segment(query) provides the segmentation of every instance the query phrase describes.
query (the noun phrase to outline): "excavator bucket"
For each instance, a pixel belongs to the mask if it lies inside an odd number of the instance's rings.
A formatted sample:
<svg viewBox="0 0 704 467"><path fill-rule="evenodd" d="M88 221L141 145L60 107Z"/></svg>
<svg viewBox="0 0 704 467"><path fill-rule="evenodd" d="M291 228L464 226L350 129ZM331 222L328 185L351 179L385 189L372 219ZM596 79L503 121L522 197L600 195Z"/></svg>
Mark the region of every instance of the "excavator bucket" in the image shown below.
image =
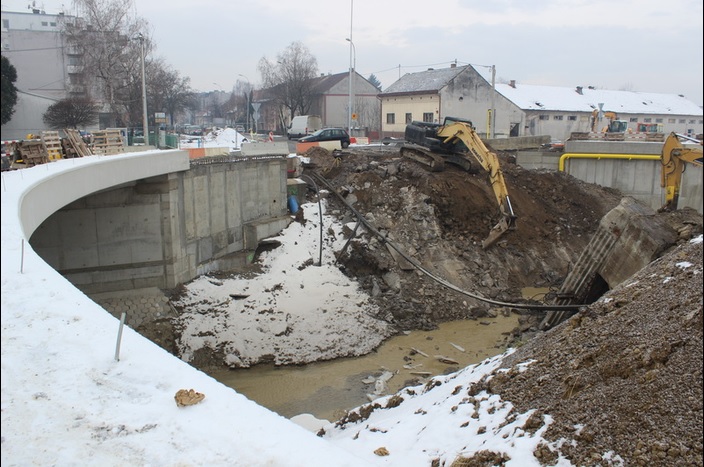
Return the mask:
<svg viewBox="0 0 704 467"><path fill-rule="evenodd" d="M515 224L516 216L504 216L491 230L487 238L483 240L482 245L483 249L487 249L493 245L505 234L512 230L515 230Z"/></svg>

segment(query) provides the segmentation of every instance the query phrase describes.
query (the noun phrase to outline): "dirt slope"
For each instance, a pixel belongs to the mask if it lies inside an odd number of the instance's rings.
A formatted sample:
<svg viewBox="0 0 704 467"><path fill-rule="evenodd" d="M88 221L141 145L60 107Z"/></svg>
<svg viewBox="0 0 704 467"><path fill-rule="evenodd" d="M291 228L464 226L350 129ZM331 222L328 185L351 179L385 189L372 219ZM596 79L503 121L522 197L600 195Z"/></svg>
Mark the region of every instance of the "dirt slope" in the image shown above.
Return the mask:
<svg viewBox="0 0 704 467"><path fill-rule="evenodd" d="M622 465L665 466L702 465L702 361L702 242L692 243L689 239L702 233L702 216L690 209L660 214L680 235L679 243L635 276L580 313L550 331L523 334L539 321L535 315L524 316L524 325L513 337L525 336L518 350L504 363L507 369L520 362L533 361L526 371L497 372L474 389L486 389L513 403L519 413L534 408L555 418L547 433L550 440L565 440L559 452L577 466ZM518 228L490 250L482 250L480 243L496 220L496 205L484 173L470 174L453 169L437 173L428 172L412 162L401 160L393 149L369 152L349 150L337 162L325 152L313 152L308 170L323 174L346 195L347 201L407 250L412 257L451 282L501 300L519 299L521 287L558 287L596 229L601 217L620 202L621 193L581 182L561 173L523 170L511 162L510 156L502 155L503 170L518 218ZM486 305L443 288L415 272L402 270L382 243L371 241L372 249L355 248L345 260L349 273L359 276L389 312L388 319L400 326L429 326L444 319L478 316L489 311ZM558 454L545 447L533 453L542 465L554 465ZM482 466L495 464L475 458L465 465ZM610 460L601 457L605 451L614 453Z"/></svg>
<svg viewBox="0 0 704 467"><path fill-rule="evenodd" d="M506 235L494 246L484 251L480 244L498 220L498 207L486 173L480 167L472 174L450 165L443 172L429 172L417 163L400 157L397 147L379 149L348 149L337 159L323 149L312 150L304 172L321 174L339 191L352 206L414 259L434 274L464 290L475 292L492 299L511 302L523 300L522 289L529 287L546 288L556 291L591 238L601 218L622 200L619 192L583 182L560 172L525 170L515 164L510 154L500 154L502 168L517 219L517 229ZM343 261L350 275L356 276L377 298L389 314L389 318L401 327L421 328L431 327L438 321L482 315L489 308L486 304L445 288L414 271L404 270L381 241L372 239L369 246L352 243ZM683 233L683 240L701 229L701 216L694 211L681 215L669 215L669 219L678 231L689 222L694 225ZM341 215L355 221L354 217L339 204Z"/></svg>

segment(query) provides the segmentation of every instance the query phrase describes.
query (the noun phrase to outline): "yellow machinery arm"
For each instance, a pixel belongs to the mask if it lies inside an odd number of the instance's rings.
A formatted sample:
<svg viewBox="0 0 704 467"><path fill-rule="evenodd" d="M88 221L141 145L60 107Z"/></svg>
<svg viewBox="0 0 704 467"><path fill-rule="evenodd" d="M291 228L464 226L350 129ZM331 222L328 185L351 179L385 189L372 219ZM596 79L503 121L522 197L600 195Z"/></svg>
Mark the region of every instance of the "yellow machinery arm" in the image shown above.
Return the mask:
<svg viewBox="0 0 704 467"><path fill-rule="evenodd" d="M489 235L483 242L483 247L486 248L496 242L500 236L510 230L514 230L517 216L514 214L507 188L497 155L489 150L473 129L468 125L462 122L452 122L438 129L437 137L442 139L444 143L454 144L457 140L461 141L468 149L470 153L489 174L490 182L500 209L501 219L497 225L493 227Z"/></svg>
<svg viewBox="0 0 704 467"><path fill-rule="evenodd" d="M665 190L665 203L661 209L665 211L671 211L676 210L679 196L682 175L685 163L692 163L702 167L702 147L685 147L681 143L680 138L684 138L699 142L700 146L702 142L673 132L667 137L663 146L661 157L661 185Z"/></svg>

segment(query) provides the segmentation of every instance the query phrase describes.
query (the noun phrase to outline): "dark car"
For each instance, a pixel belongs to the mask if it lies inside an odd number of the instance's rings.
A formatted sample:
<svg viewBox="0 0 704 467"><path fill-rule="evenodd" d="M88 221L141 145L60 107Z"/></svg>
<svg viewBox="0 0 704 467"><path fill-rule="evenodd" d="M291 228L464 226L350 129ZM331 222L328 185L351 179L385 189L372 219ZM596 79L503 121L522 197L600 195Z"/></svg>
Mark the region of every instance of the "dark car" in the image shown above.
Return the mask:
<svg viewBox="0 0 704 467"><path fill-rule="evenodd" d="M340 141L341 147L346 149L350 144L350 137L346 130L339 128L324 128L297 140L300 142L311 142L334 141Z"/></svg>

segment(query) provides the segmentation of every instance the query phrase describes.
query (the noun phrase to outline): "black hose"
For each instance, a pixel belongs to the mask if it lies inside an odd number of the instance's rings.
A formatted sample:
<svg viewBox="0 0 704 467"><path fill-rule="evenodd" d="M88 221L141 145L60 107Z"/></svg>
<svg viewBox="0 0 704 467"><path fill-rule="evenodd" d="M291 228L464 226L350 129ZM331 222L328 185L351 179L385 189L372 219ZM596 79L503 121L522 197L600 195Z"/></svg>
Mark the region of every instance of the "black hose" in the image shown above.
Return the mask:
<svg viewBox="0 0 704 467"><path fill-rule="evenodd" d="M327 187L358 219L369 231L378 237L392 248L400 255L417 269L430 278L445 287L461 294L492 305L520 309L526 309L544 311L577 311L584 305L539 305L524 303L515 303L503 302L487 298L472 292L466 291L427 271L423 266L404 252L394 243L381 233L373 226L355 209L337 191L323 176L313 171L313 176L323 185Z"/></svg>

